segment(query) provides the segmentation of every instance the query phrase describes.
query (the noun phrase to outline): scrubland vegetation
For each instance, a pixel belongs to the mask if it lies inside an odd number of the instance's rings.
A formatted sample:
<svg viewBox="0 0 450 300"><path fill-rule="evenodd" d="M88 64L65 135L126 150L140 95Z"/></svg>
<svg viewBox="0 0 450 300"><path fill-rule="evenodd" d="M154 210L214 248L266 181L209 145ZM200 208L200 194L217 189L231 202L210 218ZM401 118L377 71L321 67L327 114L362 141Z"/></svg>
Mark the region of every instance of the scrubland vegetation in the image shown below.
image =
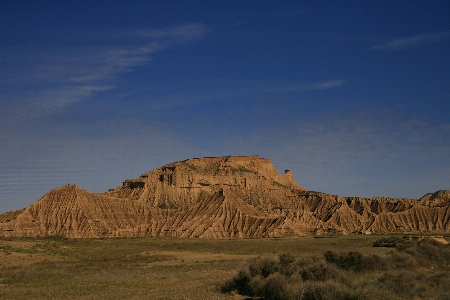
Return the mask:
<svg viewBox="0 0 450 300"><path fill-rule="evenodd" d="M282 254L277 257L272 256L258 257L250 259L244 264L234 277L223 284L221 288L224 293L236 291L240 294L251 296L257 296L263 299L303 299L307 300L320 299L431 299L450 299L450 247L432 239L408 240L398 237L390 237L377 240L373 243L373 247L388 247L394 249L383 256L372 254L362 254L356 251L340 252L329 250L323 253L323 257L308 256L304 257L296 257L290 253Z"/></svg>
<svg viewBox="0 0 450 300"><path fill-rule="evenodd" d="M408 241L399 236L377 236L351 235L320 239L303 238L224 240L166 238L88 239L68 239L60 237L51 237L43 239L0 239L0 299L242 299L246 297L259 299L450 299L450 246L441 244L432 240Z"/></svg>

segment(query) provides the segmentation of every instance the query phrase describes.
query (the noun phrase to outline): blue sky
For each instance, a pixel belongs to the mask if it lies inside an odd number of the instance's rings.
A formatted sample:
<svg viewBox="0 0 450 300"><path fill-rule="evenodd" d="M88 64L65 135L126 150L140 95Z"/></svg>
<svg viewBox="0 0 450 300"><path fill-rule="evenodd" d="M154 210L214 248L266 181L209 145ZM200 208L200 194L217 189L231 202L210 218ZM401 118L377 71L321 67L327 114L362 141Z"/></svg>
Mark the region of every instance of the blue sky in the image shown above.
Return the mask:
<svg viewBox="0 0 450 300"><path fill-rule="evenodd" d="M419 198L426 193L450 187L450 1L224 1L220 4L209 1L0 1L0 213L24 207L36 201L52 188L72 182L92 192L105 191L164 164L193 157L232 155L257 155L270 158L280 172L291 168L298 183L311 190L346 196L381 196Z"/></svg>

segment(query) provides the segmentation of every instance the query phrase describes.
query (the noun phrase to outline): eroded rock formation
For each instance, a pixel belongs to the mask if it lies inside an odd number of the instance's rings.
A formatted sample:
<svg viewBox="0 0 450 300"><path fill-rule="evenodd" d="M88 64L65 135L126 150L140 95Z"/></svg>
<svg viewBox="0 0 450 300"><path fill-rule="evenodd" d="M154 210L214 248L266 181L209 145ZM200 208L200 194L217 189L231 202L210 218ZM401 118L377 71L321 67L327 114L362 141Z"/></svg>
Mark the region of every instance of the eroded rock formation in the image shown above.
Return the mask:
<svg viewBox="0 0 450 300"><path fill-rule="evenodd" d="M121 186L104 193L90 193L72 184L56 188L33 204L23 209L0 215L0 236L10 237L60 235L71 237L161 237L242 238L300 236L333 233L413 233L450 232L450 191L439 191L432 194L427 194L418 200L406 199L344 197L309 191L297 184L289 169L281 176L269 160L255 156L228 156L224 157L196 158L172 163L156 169L135 179L125 180Z"/></svg>

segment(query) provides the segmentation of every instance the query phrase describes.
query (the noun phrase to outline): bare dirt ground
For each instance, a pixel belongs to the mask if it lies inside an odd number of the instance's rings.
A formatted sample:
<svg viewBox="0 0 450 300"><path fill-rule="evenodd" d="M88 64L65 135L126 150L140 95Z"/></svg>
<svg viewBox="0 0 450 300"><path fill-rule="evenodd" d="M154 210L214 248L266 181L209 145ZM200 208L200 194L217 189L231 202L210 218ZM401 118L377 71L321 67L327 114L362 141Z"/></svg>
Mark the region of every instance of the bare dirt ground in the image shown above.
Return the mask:
<svg viewBox="0 0 450 300"><path fill-rule="evenodd" d="M43 262L56 261L60 261L65 259L63 258L54 256L46 255L36 254L16 253L15 252L8 254L0 253L0 268L23 266L35 263Z"/></svg>
<svg viewBox="0 0 450 300"><path fill-rule="evenodd" d="M235 255L219 253L202 253L190 251L157 251L153 252L142 252L141 254L142 256L158 254L159 255L169 256L170 259L163 261L158 261L147 264L150 266L162 265L164 266L185 264L203 262L225 261L234 260L242 260L243 255ZM249 255L244 257L250 257Z"/></svg>
<svg viewBox="0 0 450 300"><path fill-rule="evenodd" d="M16 252L23 250L29 250L38 245L40 243L32 241L28 242L24 241L16 241L0 241L0 248L4 249L0 254L0 268L15 267L19 267L26 266L30 264L42 262L57 261L61 261L66 258L53 255L37 254L26 253Z"/></svg>
<svg viewBox="0 0 450 300"><path fill-rule="evenodd" d="M448 245L448 242L445 238L441 237L435 237L437 238L432 238L435 240L441 243L446 245L447 243Z"/></svg>

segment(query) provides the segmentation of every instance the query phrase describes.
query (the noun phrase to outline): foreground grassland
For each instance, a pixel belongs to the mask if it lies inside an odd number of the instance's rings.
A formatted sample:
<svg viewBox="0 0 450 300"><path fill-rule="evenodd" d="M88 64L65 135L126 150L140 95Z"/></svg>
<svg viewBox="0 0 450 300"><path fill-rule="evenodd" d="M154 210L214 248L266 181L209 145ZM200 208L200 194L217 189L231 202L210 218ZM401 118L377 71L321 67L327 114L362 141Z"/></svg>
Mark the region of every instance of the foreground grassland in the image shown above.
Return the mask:
<svg viewBox="0 0 450 300"><path fill-rule="evenodd" d="M375 241L390 236L368 235L351 235L320 239L310 238L223 240L162 238L92 239L67 239L58 237L41 239L0 239L0 299L245 299L234 292L233 279L238 277L239 273L260 257L279 262L280 255L290 258L295 264L295 275L288 278L278 278L284 286L291 280L301 280L301 265L305 266L305 261L319 263L324 260L324 252L331 251L336 255L356 251L363 256L389 257L393 251L400 251L392 247L372 247ZM403 285L403 276L423 276L427 284L449 281L449 263L444 255L440 261L429 261L421 256L422 261L411 270L386 273L382 268L369 272L347 270L345 280L352 282L369 282L396 281ZM445 296L446 291L440 287L436 293L426 292L423 298L432 299L450 299ZM411 295L403 295L388 291L383 295L386 300L389 295L402 299L411 299ZM276 274L269 274L267 279L255 274L260 285L281 272L276 270ZM300 293L296 296L299 299L304 296ZM387 283L386 288L395 288ZM407 285L406 289L414 289Z"/></svg>

